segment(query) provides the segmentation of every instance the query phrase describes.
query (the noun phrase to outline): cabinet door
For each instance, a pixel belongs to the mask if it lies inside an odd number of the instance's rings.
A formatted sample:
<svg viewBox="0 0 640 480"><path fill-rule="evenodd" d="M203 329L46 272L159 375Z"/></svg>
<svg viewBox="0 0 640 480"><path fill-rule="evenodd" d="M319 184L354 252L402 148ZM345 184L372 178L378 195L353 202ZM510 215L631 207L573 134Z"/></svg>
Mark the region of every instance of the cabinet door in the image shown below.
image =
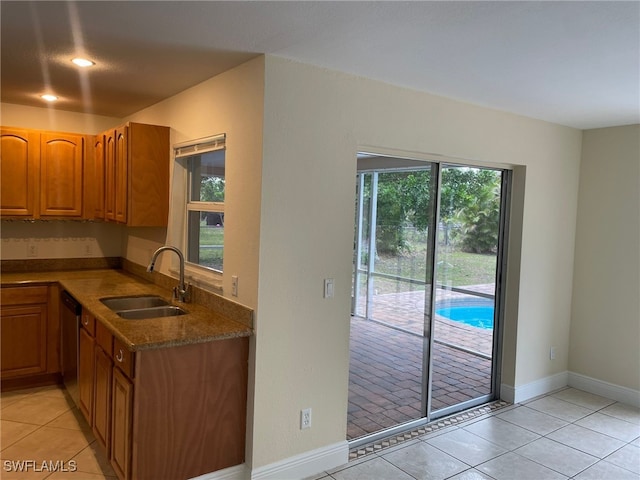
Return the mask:
<svg viewBox="0 0 640 480"><path fill-rule="evenodd" d="M119 369L114 368L113 377L112 418L111 465L121 478L126 479L131 478L131 445L132 423L133 397L133 385Z"/></svg>
<svg viewBox="0 0 640 480"><path fill-rule="evenodd" d="M169 128L161 126L142 124L131 122L128 126L127 134L128 138L128 166L129 180L127 222L128 226L167 226L169 202Z"/></svg>
<svg viewBox="0 0 640 480"><path fill-rule="evenodd" d="M97 219L105 219L105 164L106 154L105 135L101 134L94 137L93 159L91 181L91 189L89 196L91 202L92 214L92 218Z"/></svg>
<svg viewBox="0 0 640 480"><path fill-rule="evenodd" d="M8 306L4 305L0 311L1 339L1 351L0 358L2 379L7 378L44 373L47 371L47 308L46 304Z"/></svg>
<svg viewBox="0 0 640 480"><path fill-rule="evenodd" d="M78 347L79 351L78 364L78 377L79 409L83 414L89 425L93 425L93 414L94 376L95 354L94 350L95 340L85 328L81 328L79 335L79 343Z"/></svg>
<svg viewBox="0 0 640 480"><path fill-rule="evenodd" d="M94 405L93 430L95 437L109 455L111 432L111 409L112 375L113 365L109 356L96 344L95 349L94 397Z"/></svg>
<svg viewBox="0 0 640 480"><path fill-rule="evenodd" d="M116 163L115 159L116 151L116 135L115 130L105 133L104 147L105 153L105 179L104 183L105 187L105 219L115 221L115 211L116 185L115 181L116 177Z"/></svg>
<svg viewBox="0 0 640 480"><path fill-rule="evenodd" d="M128 149L127 144L128 140L127 133L127 126L116 129L115 135L115 213L115 220L120 223L127 223L128 194Z"/></svg>
<svg viewBox="0 0 640 480"><path fill-rule="evenodd" d="M40 153L40 136L38 132L26 130L8 129L1 129L0 137L0 216L19 216L36 217L37 196L39 177Z"/></svg>
<svg viewBox="0 0 640 480"><path fill-rule="evenodd" d="M53 133L41 133L40 203L40 216L73 217L82 217L83 168L84 150L84 137L80 135Z"/></svg>

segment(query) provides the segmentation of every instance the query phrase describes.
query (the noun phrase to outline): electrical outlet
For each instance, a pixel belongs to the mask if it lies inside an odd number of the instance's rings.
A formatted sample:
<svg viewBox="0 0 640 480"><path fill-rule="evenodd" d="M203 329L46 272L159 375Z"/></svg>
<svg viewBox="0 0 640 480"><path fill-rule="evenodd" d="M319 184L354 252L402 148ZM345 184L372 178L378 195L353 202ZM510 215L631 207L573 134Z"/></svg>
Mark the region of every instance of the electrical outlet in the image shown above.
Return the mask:
<svg viewBox="0 0 640 480"><path fill-rule="evenodd" d="M27 257L37 257L38 255L38 248L36 244L28 244L27 249Z"/></svg>
<svg viewBox="0 0 640 480"><path fill-rule="evenodd" d="M237 275L233 275L231 278L231 292L232 296L237 297L238 295L238 277Z"/></svg>
<svg viewBox="0 0 640 480"><path fill-rule="evenodd" d="M311 427L312 417L312 410L311 408L307 408L302 410L301 409L300 422L300 429L306 429Z"/></svg>
<svg viewBox="0 0 640 480"><path fill-rule="evenodd" d="M88 257L91 257L93 254L93 245L90 243L88 243L84 245L84 255Z"/></svg>
<svg viewBox="0 0 640 480"><path fill-rule="evenodd" d="M552 346L551 345L549 354L550 360L555 360L556 356L556 347Z"/></svg>

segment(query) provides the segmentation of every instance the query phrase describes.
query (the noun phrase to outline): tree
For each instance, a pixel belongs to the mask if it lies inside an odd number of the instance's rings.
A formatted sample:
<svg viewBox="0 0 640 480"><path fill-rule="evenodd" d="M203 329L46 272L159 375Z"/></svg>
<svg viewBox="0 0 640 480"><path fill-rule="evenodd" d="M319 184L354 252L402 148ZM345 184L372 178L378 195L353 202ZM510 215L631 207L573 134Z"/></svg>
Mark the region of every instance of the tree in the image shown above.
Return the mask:
<svg viewBox="0 0 640 480"><path fill-rule="evenodd" d="M459 168L447 168L443 171L441 191L440 221L445 227L445 233L448 229L457 227L456 234L459 238L463 251L474 253L491 253L496 251L498 237L500 210L500 185L501 173L494 170L463 167Z"/></svg>
<svg viewBox="0 0 640 480"><path fill-rule="evenodd" d="M440 201L440 222L445 228L445 236L451 230L455 230L463 249L470 252L487 253L496 250L500 208L500 171L466 167L447 167L442 170ZM407 172L394 172L380 173L378 180L376 248L378 253L395 255L408 250L410 246L406 240L405 227L409 226L425 233L432 221L432 173L429 169ZM370 194L370 182L365 182L365 198Z"/></svg>
<svg viewBox="0 0 640 480"><path fill-rule="evenodd" d="M430 206L430 186L431 172L427 170L419 170L407 173L403 172L384 173L379 176L378 189L376 246L379 253L397 254L410 248L407 242L404 226L410 225L421 231L425 231L429 224Z"/></svg>
<svg viewBox="0 0 640 480"><path fill-rule="evenodd" d="M201 180L201 197L202 201L213 202L224 202L224 197L225 181L224 177L214 176L203 176Z"/></svg>
<svg viewBox="0 0 640 480"><path fill-rule="evenodd" d="M486 184L477 194L473 201L457 212L455 216L461 222L461 245L463 251L474 253L494 253L497 248L500 214L500 186L496 178L494 182Z"/></svg>

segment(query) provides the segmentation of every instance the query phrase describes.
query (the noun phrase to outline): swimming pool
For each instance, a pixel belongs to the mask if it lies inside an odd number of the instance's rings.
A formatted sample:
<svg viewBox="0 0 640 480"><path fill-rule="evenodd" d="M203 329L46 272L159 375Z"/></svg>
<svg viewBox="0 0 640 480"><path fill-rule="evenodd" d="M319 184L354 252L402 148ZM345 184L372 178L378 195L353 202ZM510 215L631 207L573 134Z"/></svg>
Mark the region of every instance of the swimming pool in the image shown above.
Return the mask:
<svg viewBox="0 0 640 480"><path fill-rule="evenodd" d="M479 301L475 300L461 300L443 303L442 306L436 306L435 313L450 320L479 328L488 329L493 329L494 311L493 302L489 301L485 302Z"/></svg>

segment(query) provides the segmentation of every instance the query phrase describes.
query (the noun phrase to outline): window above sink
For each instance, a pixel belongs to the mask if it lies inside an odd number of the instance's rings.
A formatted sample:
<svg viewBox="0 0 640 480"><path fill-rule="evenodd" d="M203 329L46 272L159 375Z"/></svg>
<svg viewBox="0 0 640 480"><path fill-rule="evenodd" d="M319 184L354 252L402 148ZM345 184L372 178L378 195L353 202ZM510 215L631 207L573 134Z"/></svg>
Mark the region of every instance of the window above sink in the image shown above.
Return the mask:
<svg viewBox="0 0 640 480"><path fill-rule="evenodd" d="M193 267L200 268L219 273L223 271L225 210L225 134L180 144L174 147L176 161L184 166L187 179L187 186L185 206L185 243L184 248L186 260Z"/></svg>

